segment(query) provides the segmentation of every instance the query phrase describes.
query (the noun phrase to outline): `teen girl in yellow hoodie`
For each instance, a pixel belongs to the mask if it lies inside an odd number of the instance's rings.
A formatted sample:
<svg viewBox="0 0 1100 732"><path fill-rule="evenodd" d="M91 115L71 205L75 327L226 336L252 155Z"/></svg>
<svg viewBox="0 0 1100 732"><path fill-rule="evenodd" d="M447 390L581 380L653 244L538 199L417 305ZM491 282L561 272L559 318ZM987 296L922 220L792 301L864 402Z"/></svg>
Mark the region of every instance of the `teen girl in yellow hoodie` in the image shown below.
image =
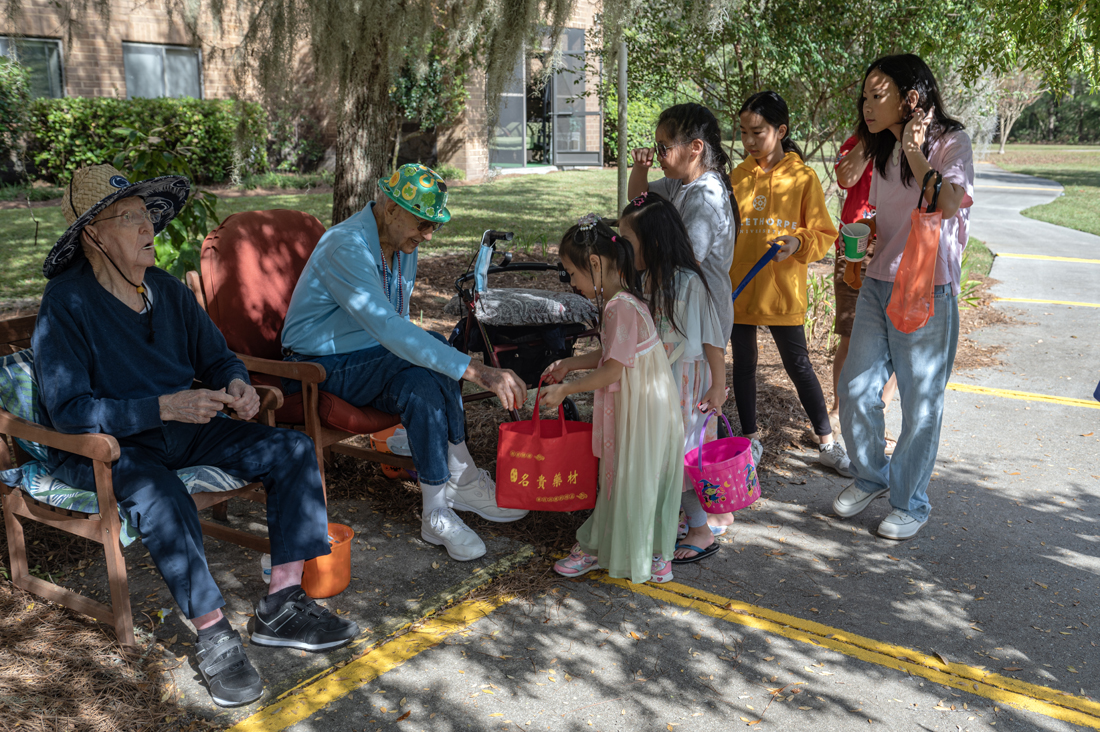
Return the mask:
<svg viewBox="0 0 1100 732"><path fill-rule="evenodd" d="M789 136L789 112L786 102L772 90L751 95L739 112L742 143L749 156L729 176L742 220L730 273L732 282L738 284L773 243L782 245L779 254L753 278L734 303L734 324L731 336L734 393L743 434L752 440L754 459L763 452L757 437L756 404L757 326L768 326L789 375L819 439L819 461L849 478L849 461L842 445L834 439L822 389L809 359L805 338L807 264L823 257L837 237L817 174L803 162L801 151Z"/></svg>

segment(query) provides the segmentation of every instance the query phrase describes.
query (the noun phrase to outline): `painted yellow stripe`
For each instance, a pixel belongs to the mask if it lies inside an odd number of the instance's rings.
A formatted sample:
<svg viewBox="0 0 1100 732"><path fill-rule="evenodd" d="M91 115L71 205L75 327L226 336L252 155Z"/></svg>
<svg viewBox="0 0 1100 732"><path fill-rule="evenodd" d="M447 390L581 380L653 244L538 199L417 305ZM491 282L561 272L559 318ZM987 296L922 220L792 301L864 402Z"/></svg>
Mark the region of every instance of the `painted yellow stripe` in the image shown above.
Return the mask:
<svg viewBox="0 0 1100 732"><path fill-rule="evenodd" d="M962 690L996 701L1081 726L1100 729L1100 704L1085 698L991 673L980 667L949 663L915 650L848 633L839 629L716 595L673 582L658 587L632 584L625 580L609 578L602 571L597 579L667 603L689 608L707 616L776 634L793 640L831 649L866 662L910 673L943 685Z"/></svg>
<svg viewBox="0 0 1100 732"><path fill-rule="evenodd" d="M1100 259L1091 259L1028 254L1004 253L998 253L995 257L1002 258L1023 259L1053 261L1080 263L1100 264Z"/></svg>
<svg viewBox="0 0 1100 732"><path fill-rule="evenodd" d="M1100 409L1100 402L1092 400L1052 396L1027 392L993 388L952 382L947 385L948 390L1028 401L1033 401L1088 408Z"/></svg>
<svg viewBox="0 0 1100 732"><path fill-rule="evenodd" d="M1026 190L1052 192L1060 192L1064 189L1055 187L1029 186L1010 186L988 185L976 184L975 189L990 189L1013 190Z"/></svg>
<svg viewBox="0 0 1100 732"><path fill-rule="evenodd" d="M996 301L1009 302L1035 303L1044 304L1053 304L1084 307L1095 307L1100 308L1100 304L1074 301L1066 301L1039 299L1019 298L995 298Z"/></svg>
<svg viewBox="0 0 1100 732"><path fill-rule="evenodd" d="M228 732L279 732L290 727L426 650L440 643L450 635L465 628L491 613L506 602L509 598L495 598L488 601L471 601L460 603L405 634L374 649L343 667L320 677L309 680L283 694L276 701L230 728Z"/></svg>

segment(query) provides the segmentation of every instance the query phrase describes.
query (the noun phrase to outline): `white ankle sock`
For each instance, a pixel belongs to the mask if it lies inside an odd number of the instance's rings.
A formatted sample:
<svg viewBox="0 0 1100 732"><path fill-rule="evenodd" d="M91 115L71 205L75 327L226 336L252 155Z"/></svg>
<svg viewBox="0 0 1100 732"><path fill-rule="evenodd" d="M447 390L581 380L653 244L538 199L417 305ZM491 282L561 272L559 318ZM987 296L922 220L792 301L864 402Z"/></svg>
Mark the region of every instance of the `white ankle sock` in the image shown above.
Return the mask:
<svg viewBox="0 0 1100 732"><path fill-rule="evenodd" d="M464 440L456 445L450 444L448 450L448 468L451 475L450 482L455 485L463 485L477 478L478 474L477 468Z"/></svg>
<svg viewBox="0 0 1100 732"><path fill-rule="evenodd" d="M420 484L423 498L423 517L428 518L434 509L447 507L445 492L446 484L441 484L436 486Z"/></svg>

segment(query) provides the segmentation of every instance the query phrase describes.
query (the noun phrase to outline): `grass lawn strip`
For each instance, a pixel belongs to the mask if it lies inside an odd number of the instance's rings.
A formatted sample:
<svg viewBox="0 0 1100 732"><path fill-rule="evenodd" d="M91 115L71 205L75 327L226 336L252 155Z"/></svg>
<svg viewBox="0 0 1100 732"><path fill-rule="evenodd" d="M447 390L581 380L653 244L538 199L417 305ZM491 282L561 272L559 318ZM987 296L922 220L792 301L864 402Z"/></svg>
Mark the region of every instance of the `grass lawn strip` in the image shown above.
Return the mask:
<svg viewBox="0 0 1100 732"><path fill-rule="evenodd" d="M1002 168L1011 172L1031 175L1056 181L1064 187L1066 193L1051 203L1026 209L1021 213L1031 218L1100 236L1100 205L1096 204L1100 196L1100 147L1045 146L1041 145L1007 145L1005 155L990 155L988 160Z"/></svg>

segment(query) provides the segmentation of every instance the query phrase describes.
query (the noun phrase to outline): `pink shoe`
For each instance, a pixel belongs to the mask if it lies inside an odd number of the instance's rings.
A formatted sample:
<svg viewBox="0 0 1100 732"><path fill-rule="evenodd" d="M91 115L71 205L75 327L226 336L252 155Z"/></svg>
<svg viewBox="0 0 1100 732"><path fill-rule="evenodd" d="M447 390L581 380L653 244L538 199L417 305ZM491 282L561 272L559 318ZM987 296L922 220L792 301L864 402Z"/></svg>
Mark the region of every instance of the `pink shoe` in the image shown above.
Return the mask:
<svg viewBox="0 0 1100 732"><path fill-rule="evenodd" d="M673 580L672 566L670 562L664 560L660 554L653 557L650 582L660 584L666 583Z"/></svg>
<svg viewBox="0 0 1100 732"><path fill-rule="evenodd" d="M599 569L599 567L596 556L585 553L581 550L578 543L574 545L569 556L555 563L554 570L559 574L566 577L577 577L593 570Z"/></svg>

